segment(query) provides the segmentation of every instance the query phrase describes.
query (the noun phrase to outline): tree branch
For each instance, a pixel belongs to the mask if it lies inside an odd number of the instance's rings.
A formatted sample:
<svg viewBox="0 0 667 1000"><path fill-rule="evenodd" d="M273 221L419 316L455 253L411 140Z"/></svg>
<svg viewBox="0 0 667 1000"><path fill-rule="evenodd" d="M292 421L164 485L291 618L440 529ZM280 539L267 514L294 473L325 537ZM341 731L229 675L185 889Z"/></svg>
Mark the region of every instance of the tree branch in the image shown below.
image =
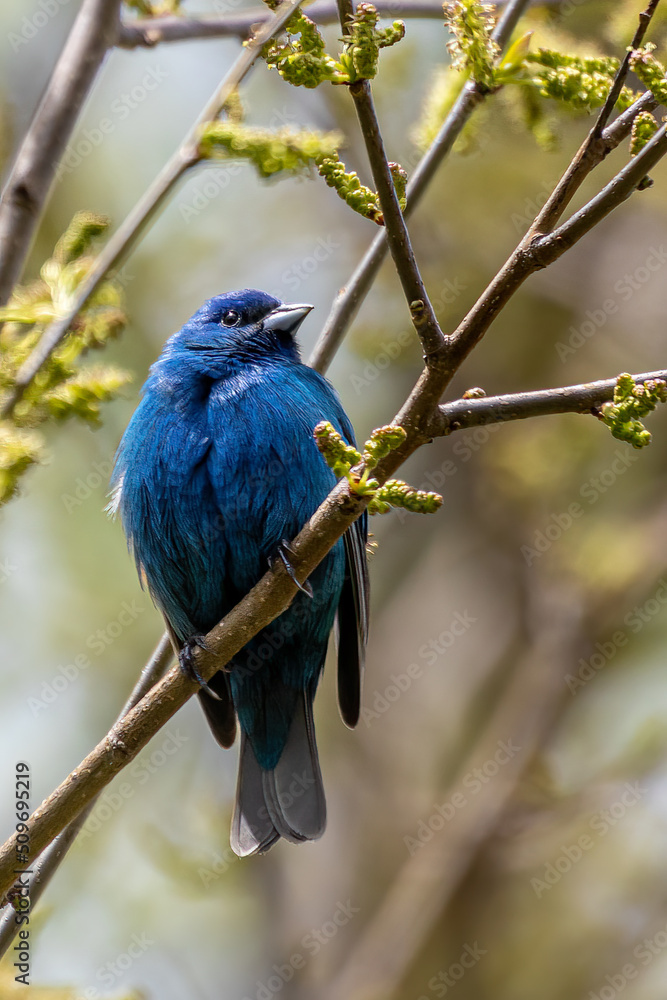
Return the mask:
<svg viewBox="0 0 667 1000"><path fill-rule="evenodd" d="M667 126L663 125L646 145L609 183L599 194L592 199L567 221L552 233L533 244L540 256L545 250L550 259L554 248L558 248L561 253L593 228L633 193L649 172L667 153Z"/></svg>
<svg viewBox="0 0 667 1000"><path fill-rule="evenodd" d="M202 124L217 117L226 101L253 65L264 43L277 34L302 0L286 0L248 42L184 139L182 144L103 249L83 282L77 289L67 313L48 326L33 352L18 372L14 388L4 399L0 413L0 418L7 416L49 356L63 339L76 315L109 271L121 261L158 211L168 195L189 167L199 162L200 157L198 145L199 129Z"/></svg>
<svg viewBox="0 0 667 1000"><path fill-rule="evenodd" d="M430 424L432 436L442 436L469 427L563 413L592 413L604 403L612 400L617 380L614 378L559 388L468 399L462 398L440 405ZM636 383L644 383L651 380L667 380L667 369L632 376Z"/></svg>
<svg viewBox="0 0 667 1000"><path fill-rule="evenodd" d="M138 46L152 47L160 43L209 38L232 37L246 38L253 27L266 22L270 16L270 11L266 7L209 18L194 18L171 16L145 18L121 22L115 45L124 48L134 48ZM373 3L381 16L439 19L443 21L442 3L437 0L377 0ZM308 8L308 17L318 25L334 23L338 18L337 4L332 0L320 0Z"/></svg>
<svg viewBox="0 0 667 1000"><path fill-rule="evenodd" d="M629 135L635 118L641 111L653 110L658 103L648 91L598 135L596 131L601 116L526 234L527 244L534 236L549 233L575 193L592 170ZM319 371L325 372L379 271L388 250L386 232L380 231L376 235L353 274L337 296L308 362ZM469 81L446 118L437 137L418 165L407 187L407 207L405 213L406 219L420 199L442 161L449 153L474 109L487 95L481 93L473 81ZM494 39L501 49L506 45L521 15L529 4L525 1L509 2L493 34ZM642 34L637 33L634 40L642 39L646 29L645 24Z"/></svg>
<svg viewBox="0 0 667 1000"><path fill-rule="evenodd" d="M620 95L630 69L630 61L632 54L632 50L640 48L660 0L649 0L646 9L639 14L639 23L632 41L622 60L606 99L591 133L591 137L599 137L610 119Z"/></svg>
<svg viewBox="0 0 667 1000"><path fill-rule="evenodd" d="M82 106L109 46L113 44L119 17L120 0L84 0L45 92L21 145L0 199L0 307L6 303L15 284L19 279L54 178L57 165L66 147Z"/></svg>
<svg viewBox="0 0 667 1000"><path fill-rule="evenodd" d="M410 310L412 320L422 345L426 364L430 365L437 362L446 344L445 339L426 291L414 254L406 224L399 203L386 156L371 93L370 81L365 80L350 85L349 90L354 101L372 172L383 216L387 243ZM343 0L339 0L342 9Z"/></svg>
<svg viewBox="0 0 667 1000"><path fill-rule="evenodd" d="M27 822L30 844L26 861L32 861L112 779L133 760L142 748L200 687L175 666L124 718L115 724L107 735L85 759L35 811ZM281 562L277 561L252 590L206 637L207 652L197 649L195 654L198 672L207 680L231 660L249 641L287 608L297 591L297 587ZM335 542L367 506L368 497L354 496L346 480L341 480L321 505L291 545L290 561L299 580L304 581L324 557ZM0 899L13 885L17 842L15 833L0 849Z"/></svg>

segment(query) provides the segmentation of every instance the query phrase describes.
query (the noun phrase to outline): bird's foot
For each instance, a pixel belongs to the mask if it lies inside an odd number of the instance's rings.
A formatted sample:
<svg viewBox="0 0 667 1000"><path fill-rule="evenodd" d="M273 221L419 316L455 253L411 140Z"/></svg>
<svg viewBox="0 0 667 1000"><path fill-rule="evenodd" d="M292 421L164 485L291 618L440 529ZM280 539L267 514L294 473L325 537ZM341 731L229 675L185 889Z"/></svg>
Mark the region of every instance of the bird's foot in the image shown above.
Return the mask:
<svg viewBox="0 0 667 1000"><path fill-rule="evenodd" d="M299 590L306 594L309 598L313 599L313 590L310 582L306 580L303 584L296 577L295 571L289 559L289 555L293 554L291 549L287 540L282 539L278 546L277 555L281 560L288 574ZM274 562L271 559L270 563Z"/></svg>
<svg viewBox="0 0 667 1000"><path fill-rule="evenodd" d="M204 679L200 674L196 666L194 655L194 651L196 647L206 650L205 636L195 635L186 640L179 654L179 665L181 670L188 679L197 682L200 686L209 696L218 701L222 700L220 696Z"/></svg>

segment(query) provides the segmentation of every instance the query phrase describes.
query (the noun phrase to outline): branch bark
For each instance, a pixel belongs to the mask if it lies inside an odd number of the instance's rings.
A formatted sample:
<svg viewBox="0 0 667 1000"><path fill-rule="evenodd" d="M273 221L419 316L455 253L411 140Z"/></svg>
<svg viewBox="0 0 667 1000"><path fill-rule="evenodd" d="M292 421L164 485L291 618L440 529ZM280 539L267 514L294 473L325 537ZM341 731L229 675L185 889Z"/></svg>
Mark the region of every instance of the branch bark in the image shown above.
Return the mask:
<svg viewBox="0 0 667 1000"><path fill-rule="evenodd" d="M93 83L109 46L113 44L118 28L120 0L84 0L67 41L29 128L22 142L0 200L0 306L6 303L16 282L20 279L27 256L53 182L57 165L66 147L84 101Z"/></svg>
<svg viewBox="0 0 667 1000"><path fill-rule="evenodd" d="M442 436L469 427L563 413L592 414L604 403L613 400L616 378L558 388L469 399L462 398L440 405L431 423L432 436ZM653 380L667 380L667 369L632 376L637 384Z"/></svg>

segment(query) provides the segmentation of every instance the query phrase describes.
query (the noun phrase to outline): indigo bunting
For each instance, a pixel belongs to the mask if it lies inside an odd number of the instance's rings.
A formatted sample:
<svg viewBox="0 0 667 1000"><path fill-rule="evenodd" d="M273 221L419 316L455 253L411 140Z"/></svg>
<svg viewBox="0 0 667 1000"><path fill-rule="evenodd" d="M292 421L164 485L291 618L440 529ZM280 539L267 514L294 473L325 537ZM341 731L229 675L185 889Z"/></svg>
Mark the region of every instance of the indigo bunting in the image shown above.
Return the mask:
<svg viewBox="0 0 667 1000"><path fill-rule="evenodd" d="M247 289L211 297L167 343L143 387L143 395L119 445L112 481L112 509L118 511L141 578L163 616L182 669L193 676L193 648L262 577L273 559L281 558L292 576L287 540L295 536L337 481L318 450L312 432L319 421L328 419L349 444L354 444L354 433L334 388L323 376L301 362L294 334L312 306L284 304L264 292ZM268 850L279 837L295 842L317 839L326 827L326 808L311 709L335 621L338 635L338 701L343 721L352 728L359 719L361 678L368 625L367 525L365 514L348 529L296 594L291 606L206 683L200 679L199 699L214 736L224 748L234 743L237 717L241 733L238 779L230 842L239 857Z"/></svg>

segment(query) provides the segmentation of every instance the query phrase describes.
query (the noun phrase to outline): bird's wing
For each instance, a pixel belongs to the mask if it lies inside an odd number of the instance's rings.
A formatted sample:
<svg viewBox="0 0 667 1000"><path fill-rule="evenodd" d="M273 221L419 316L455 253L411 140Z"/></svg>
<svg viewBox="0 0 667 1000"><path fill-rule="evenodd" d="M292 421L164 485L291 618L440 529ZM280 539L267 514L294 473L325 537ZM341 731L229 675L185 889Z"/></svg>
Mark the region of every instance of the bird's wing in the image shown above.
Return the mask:
<svg viewBox="0 0 667 1000"><path fill-rule="evenodd" d="M369 604L369 583L366 554L367 524L367 514L365 513L345 532L344 539L346 562L346 571L337 613L338 627L338 659L337 682L339 707L344 723L352 729L359 720L362 678L368 632Z"/></svg>
<svg viewBox="0 0 667 1000"><path fill-rule="evenodd" d="M219 700L214 699L204 690L199 690L198 695L208 723L218 743L226 749L233 745L236 735L236 717L229 680L229 674L223 671L218 671L207 683L219 696Z"/></svg>
<svg viewBox="0 0 667 1000"><path fill-rule="evenodd" d="M339 707L344 723L351 728L356 727L360 712L362 679L366 646L368 638L370 590L366 550L368 530L368 516L365 511L343 535L346 563L345 577L337 611L338 658L337 671L337 685ZM356 447L355 435L350 421L334 393L338 406L337 416L342 433L348 444Z"/></svg>
<svg viewBox="0 0 667 1000"><path fill-rule="evenodd" d="M226 749L233 745L236 734L236 717L228 674L223 671L218 671L208 682L209 686L219 695L219 701L212 697L204 689L198 692L201 704L210 727L218 743ZM163 611L165 623L175 652L178 658L183 645Z"/></svg>

